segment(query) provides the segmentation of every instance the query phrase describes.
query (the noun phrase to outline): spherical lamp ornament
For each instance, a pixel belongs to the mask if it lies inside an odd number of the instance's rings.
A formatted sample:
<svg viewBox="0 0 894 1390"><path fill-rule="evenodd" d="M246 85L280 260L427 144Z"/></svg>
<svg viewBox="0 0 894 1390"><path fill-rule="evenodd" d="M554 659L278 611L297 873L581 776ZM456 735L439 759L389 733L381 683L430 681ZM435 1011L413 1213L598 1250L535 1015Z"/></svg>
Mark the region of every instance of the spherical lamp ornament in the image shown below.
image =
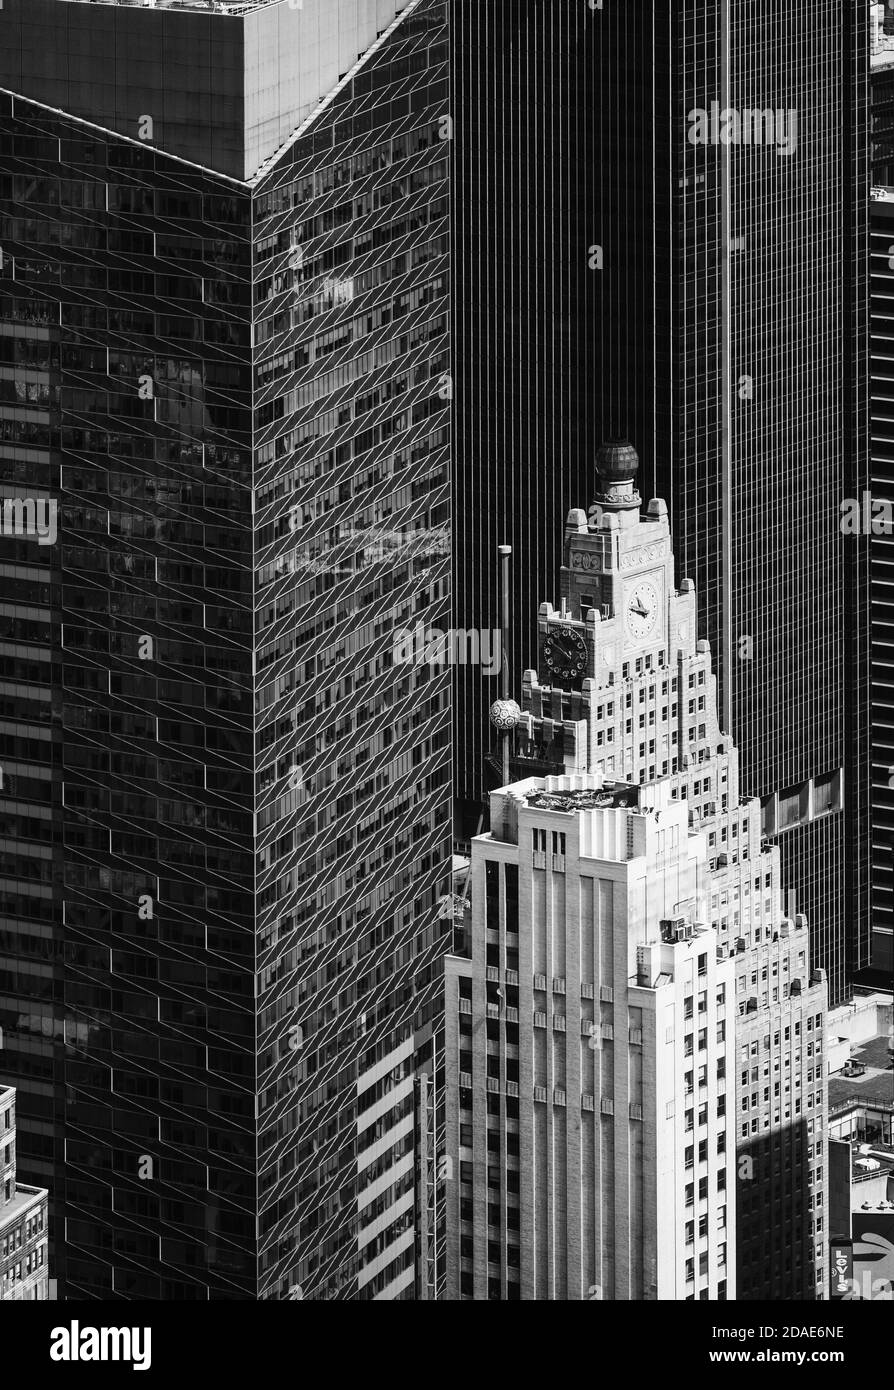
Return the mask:
<svg viewBox="0 0 894 1390"><path fill-rule="evenodd" d="M490 708L490 720L493 726L501 733L508 733L517 727L521 718L521 710L517 702L511 699L497 699Z"/></svg>
<svg viewBox="0 0 894 1390"><path fill-rule="evenodd" d="M640 508L641 499L635 485L640 464L637 451L629 441L617 439L608 441L601 446L596 455L596 501L604 511L626 511Z"/></svg>
<svg viewBox="0 0 894 1390"><path fill-rule="evenodd" d="M597 473L605 484L631 482L636 478L639 468L639 460L637 452L633 445L627 440L616 439L605 442L597 452L596 461Z"/></svg>

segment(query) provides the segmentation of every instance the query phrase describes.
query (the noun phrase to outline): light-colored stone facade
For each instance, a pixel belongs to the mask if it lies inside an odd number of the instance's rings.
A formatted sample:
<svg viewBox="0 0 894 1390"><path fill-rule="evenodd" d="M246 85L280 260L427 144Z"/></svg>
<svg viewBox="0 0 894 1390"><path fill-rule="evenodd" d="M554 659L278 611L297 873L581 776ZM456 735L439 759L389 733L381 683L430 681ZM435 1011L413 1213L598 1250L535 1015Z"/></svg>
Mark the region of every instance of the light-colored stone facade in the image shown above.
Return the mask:
<svg viewBox="0 0 894 1390"><path fill-rule="evenodd" d="M0 1088L0 1301L47 1300L49 1284L48 1275L47 1203L48 1195L46 1190L16 1183L16 1128L15 1115L16 1093L14 1088Z"/></svg>
<svg viewBox="0 0 894 1390"><path fill-rule="evenodd" d="M519 779L491 796L491 832L472 841L470 951L452 958L447 971L448 1288L450 1298L543 1300L814 1298L826 1267L821 1149L825 1099L820 1050L826 986L821 972L811 972L805 920L783 915L778 850L762 840L760 803L739 800L737 749L719 727L709 646L697 638L696 593L687 579L676 585L666 506L656 499L642 518L630 446L613 446L600 452L601 489L589 514L575 508L567 520L560 609L544 603L539 611L541 673L525 672L512 768ZM786 1239L775 1251L770 1227Z"/></svg>

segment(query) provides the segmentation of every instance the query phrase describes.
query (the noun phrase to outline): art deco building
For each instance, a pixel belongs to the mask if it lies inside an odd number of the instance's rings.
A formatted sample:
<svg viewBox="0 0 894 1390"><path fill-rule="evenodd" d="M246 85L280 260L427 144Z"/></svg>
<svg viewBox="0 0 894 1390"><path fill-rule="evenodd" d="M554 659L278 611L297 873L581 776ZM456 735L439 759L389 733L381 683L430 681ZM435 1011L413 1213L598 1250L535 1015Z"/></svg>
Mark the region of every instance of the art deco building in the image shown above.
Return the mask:
<svg viewBox="0 0 894 1390"><path fill-rule="evenodd" d="M540 671L525 672L521 707L498 701L494 718L514 730L513 783L492 794L491 831L472 841L471 928L447 969L448 1297L487 1299L812 1299L821 1292L826 1261L822 1025L827 1000L824 971L812 968L806 919L786 917L779 850L763 837L760 802L741 798L738 751L719 725L710 644L698 638L697 592L689 578L676 583L666 504L654 499L641 517L636 454L628 444L601 449L595 504L568 514L559 608L542 603L539 618Z"/></svg>
<svg viewBox="0 0 894 1390"><path fill-rule="evenodd" d="M277 0L162 0L144 7L85 0L5 0L0 51L0 361L3 495L58 501L58 543L3 536L1 734L3 759L0 1008L5 1067L19 1089L20 1167L52 1189L59 1274L69 1297L109 1299L406 1298L434 1293L439 1279L435 1197L442 931L435 905L450 866L449 681L442 672L391 665L392 627L449 621L448 558L437 547L449 514L447 373L448 291L446 12L440 0L342 0L300 7Z"/></svg>
<svg viewBox="0 0 894 1390"><path fill-rule="evenodd" d="M866 263L868 49L866 0L767 1L757 17L750 0L607 0L598 8L565 0L468 0L455 6L456 235L470 307L456 312L458 474L469 502L457 532L459 624L497 627L496 545L512 544L516 554L511 640L520 669L534 662L533 634L524 619L555 574L554 544L571 499L586 497L585 463L601 440L621 433L637 440L649 492L668 499L675 552L700 593L705 634L712 646L722 721L738 744L743 793L761 800L765 832L780 846L790 910L808 915L818 964L827 969L831 997L844 997L849 976L868 962L869 654L868 555L838 532L839 503L868 487ZM470 761L458 761L458 793L485 803L486 712L494 693L480 672L460 671L457 708Z"/></svg>
<svg viewBox="0 0 894 1390"><path fill-rule="evenodd" d="M16 1090L10 1087L0 1087L0 1301L47 1300L49 1289L47 1239L47 1190L19 1184L16 1175Z"/></svg>

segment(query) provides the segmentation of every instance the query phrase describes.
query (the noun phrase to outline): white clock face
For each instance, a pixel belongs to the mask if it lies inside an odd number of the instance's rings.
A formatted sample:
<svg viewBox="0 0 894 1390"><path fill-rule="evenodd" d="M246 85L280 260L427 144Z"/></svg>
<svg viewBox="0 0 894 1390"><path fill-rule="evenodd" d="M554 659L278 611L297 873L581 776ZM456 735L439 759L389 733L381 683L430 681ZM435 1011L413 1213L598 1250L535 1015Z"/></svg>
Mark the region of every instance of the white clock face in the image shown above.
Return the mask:
<svg viewBox="0 0 894 1390"><path fill-rule="evenodd" d="M649 636L656 627L659 613L658 593L654 585L650 581L642 579L628 590L626 600L626 625L630 636L637 640L641 640Z"/></svg>

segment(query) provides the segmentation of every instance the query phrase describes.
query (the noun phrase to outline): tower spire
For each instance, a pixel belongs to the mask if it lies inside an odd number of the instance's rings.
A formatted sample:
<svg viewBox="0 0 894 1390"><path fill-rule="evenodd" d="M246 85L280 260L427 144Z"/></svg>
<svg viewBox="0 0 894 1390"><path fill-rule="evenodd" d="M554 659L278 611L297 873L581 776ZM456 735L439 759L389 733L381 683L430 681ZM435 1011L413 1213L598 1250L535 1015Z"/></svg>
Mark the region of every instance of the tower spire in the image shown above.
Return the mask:
<svg viewBox="0 0 894 1390"><path fill-rule="evenodd" d="M635 447L627 440L619 438L605 441L596 454L596 491L595 502L604 510L619 512L641 509L642 499L635 485L639 467L639 459Z"/></svg>

